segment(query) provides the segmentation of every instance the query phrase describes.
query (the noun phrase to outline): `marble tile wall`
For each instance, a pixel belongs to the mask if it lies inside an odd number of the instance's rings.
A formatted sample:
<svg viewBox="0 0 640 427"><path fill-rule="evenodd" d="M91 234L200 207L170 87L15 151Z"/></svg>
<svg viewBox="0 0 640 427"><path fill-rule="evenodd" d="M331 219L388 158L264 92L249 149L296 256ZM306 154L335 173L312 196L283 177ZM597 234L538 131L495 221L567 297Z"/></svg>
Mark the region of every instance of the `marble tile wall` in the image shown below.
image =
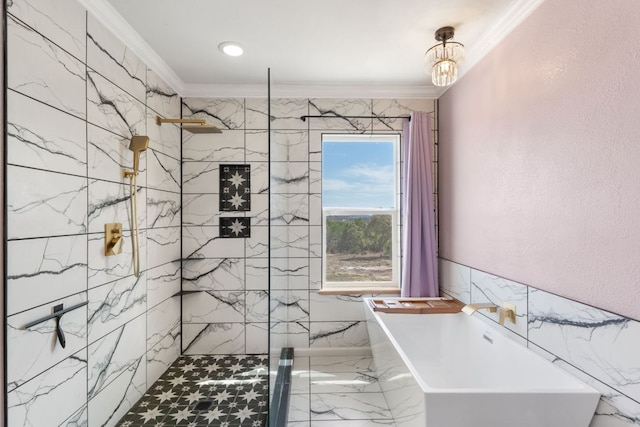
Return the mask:
<svg viewBox="0 0 640 427"><path fill-rule="evenodd" d="M175 125L156 126L155 115L180 116L180 97L89 13L75 0L15 0L7 3L7 132L7 353L8 425L112 426L180 354L180 298L171 297L180 289L180 186L180 131ZM132 135L150 135L150 147L141 157L138 199L142 275L134 277L131 262L128 186L123 177L123 169L132 167L132 153L128 148ZM64 349L56 340L54 319L25 330L25 324L50 314L54 305L62 303L65 307L86 302L85 306L64 315L60 322L67 338ZM122 255L104 257L104 223L122 222L126 241Z"/></svg>
<svg viewBox="0 0 640 427"><path fill-rule="evenodd" d="M184 350L186 354L205 353L265 353L268 349L268 315L271 314L271 346L274 351L283 346L319 349L368 346L368 337L361 302L363 295L336 296L319 294L322 285L321 138L323 133L400 133L403 121L383 117L404 115L413 110L432 112L435 118L435 100L420 99L272 99L270 118L266 99L219 99L185 98L182 105L183 117L204 118L224 131L220 135L186 135L183 144L183 289L201 292L188 295L183 299ZM251 217L251 239L219 239L218 180L220 163L251 164L252 211L235 215ZM302 115L322 115L333 118L301 120ZM345 116L376 116L380 118L364 120ZM271 147L267 133L269 119L271 127ZM271 191L271 212L269 212L268 187ZM267 268L270 247L272 269ZM267 292L271 276L271 293Z"/></svg>
<svg viewBox="0 0 640 427"><path fill-rule="evenodd" d="M440 283L441 291L466 303L489 302L500 305L504 302L514 303L517 308L517 320L515 325L507 322L506 327L512 332L512 336L534 351L555 363L600 391L602 395L590 427L616 427L640 425L640 326L640 322L575 301L444 259L440 259ZM481 311L487 320L497 322L496 315Z"/></svg>

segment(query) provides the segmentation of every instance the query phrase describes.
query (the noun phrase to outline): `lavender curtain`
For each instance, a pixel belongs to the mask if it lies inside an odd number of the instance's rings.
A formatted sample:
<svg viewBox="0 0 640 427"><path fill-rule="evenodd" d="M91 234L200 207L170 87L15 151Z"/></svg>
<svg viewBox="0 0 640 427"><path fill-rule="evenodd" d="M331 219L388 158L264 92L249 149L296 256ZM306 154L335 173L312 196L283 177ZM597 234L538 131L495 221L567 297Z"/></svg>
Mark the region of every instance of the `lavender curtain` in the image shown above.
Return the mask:
<svg viewBox="0 0 640 427"><path fill-rule="evenodd" d="M412 112L409 120L405 118L403 128L403 177L402 200L401 204L403 223L403 255L401 293L402 297L433 297L439 294L436 248L435 220L433 190L432 158L431 154L432 146L431 118L429 114L422 112Z"/></svg>

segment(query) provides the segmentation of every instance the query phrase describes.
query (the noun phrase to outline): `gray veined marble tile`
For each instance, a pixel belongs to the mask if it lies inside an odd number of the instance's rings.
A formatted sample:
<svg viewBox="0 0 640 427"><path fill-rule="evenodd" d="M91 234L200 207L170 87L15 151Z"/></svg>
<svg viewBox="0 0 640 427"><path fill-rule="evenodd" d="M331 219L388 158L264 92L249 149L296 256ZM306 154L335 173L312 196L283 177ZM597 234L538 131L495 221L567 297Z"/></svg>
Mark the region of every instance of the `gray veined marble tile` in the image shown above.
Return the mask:
<svg viewBox="0 0 640 427"><path fill-rule="evenodd" d="M250 213L252 218L252 225L258 225L269 226L269 194L252 194L252 204Z"/></svg>
<svg viewBox="0 0 640 427"><path fill-rule="evenodd" d="M250 290L268 290L269 273L268 258L246 258L245 277L245 289Z"/></svg>
<svg viewBox="0 0 640 427"><path fill-rule="evenodd" d="M172 262L147 270L147 305L148 309L154 307L180 291L181 283L181 262Z"/></svg>
<svg viewBox="0 0 640 427"><path fill-rule="evenodd" d="M529 288L529 340L597 379L636 400L640 400L640 362L636 356L640 350L640 322L592 307L545 292Z"/></svg>
<svg viewBox="0 0 640 427"><path fill-rule="evenodd" d="M312 394L325 393L381 393L382 391L375 373L369 372L326 372L311 370L307 374L302 376L307 378L310 383L310 389Z"/></svg>
<svg viewBox="0 0 640 427"><path fill-rule="evenodd" d="M88 166L88 173L90 178L113 182L124 183L128 188L129 180L124 178L123 173L124 170L131 170L133 166L133 152L128 148L130 144L130 138L121 136L108 131L94 125L88 124L87 128L88 136L87 146ZM139 158L139 174L137 177L137 183L139 187L146 187L146 152L142 152Z"/></svg>
<svg viewBox="0 0 640 427"><path fill-rule="evenodd" d="M132 203L129 186L121 183L115 183L97 180L89 180L88 219L90 233L104 233L106 223L121 223L123 230L131 230L132 226L128 218ZM138 186L137 191L137 215L138 225L140 229L146 228L146 193L145 189Z"/></svg>
<svg viewBox="0 0 640 427"><path fill-rule="evenodd" d="M421 111L435 114L435 101L432 99L374 99L372 103L373 107L373 115L377 117L373 122L374 130L394 130L401 131L403 128L403 119L387 119L386 117L408 116L413 111Z"/></svg>
<svg viewBox="0 0 640 427"><path fill-rule="evenodd" d="M93 288L109 282L124 278L133 274L132 257L132 244L131 233L124 230L123 235L124 240L123 253L113 256L104 256L104 233L90 234L88 244L88 287ZM146 232L141 229L139 233L140 253L140 268L142 272L146 269Z"/></svg>
<svg viewBox="0 0 640 427"><path fill-rule="evenodd" d="M272 130L300 129L306 129L308 124L299 118L308 113L308 102L306 98L302 99L280 98L271 99L271 114L270 118L267 116L268 110L267 100L263 98L246 99L246 105L247 129L267 129L269 119Z"/></svg>
<svg viewBox="0 0 640 427"><path fill-rule="evenodd" d="M269 351L268 346L269 335L268 330L268 323L245 323L246 333L246 354L265 354Z"/></svg>
<svg viewBox="0 0 640 427"><path fill-rule="evenodd" d="M310 358L310 369L314 371L323 372L367 372L376 373L376 368L374 362L373 357L369 356L357 356L314 356Z"/></svg>
<svg viewBox="0 0 640 427"><path fill-rule="evenodd" d="M61 304L66 308L87 301L85 292L51 302L47 305L36 307L24 312L8 317L7 322L7 383L9 391L21 386L26 382L63 360L71 356L85 346L87 334L86 320L87 310L86 306L68 312L61 319L60 324L66 338L66 347L62 348L56 337L56 320L51 319L27 329L23 328L25 325L51 314L54 306Z"/></svg>
<svg viewBox="0 0 640 427"><path fill-rule="evenodd" d="M245 293L243 290L233 291L228 291L208 290L208 291L185 295L182 300L182 313L183 322L188 323L207 323L230 322L244 322L245 318Z"/></svg>
<svg viewBox="0 0 640 427"><path fill-rule="evenodd" d="M440 290L446 294L451 296L467 304L471 302L471 272L470 268L444 259L439 259L439 272Z"/></svg>
<svg viewBox="0 0 640 427"><path fill-rule="evenodd" d="M309 298L308 291L304 290L271 290L270 294L271 306L270 317L271 321L280 322L308 322L309 318Z"/></svg>
<svg viewBox="0 0 640 427"><path fill-rule="evenodd" d="M220 175L219 162L183 162L183 177L182 186L183 194L217 194L220 190L219 179Z"/></svg>
<svg viewBox="0 0 640 427"><path fill-rule="evenodd" d="M183 266L183 290L239 290L244 289L244 258L220 258L218 259L201 259L184 261Z"/></svg>
<svg viewBox="0 0 640 427"><path fill-rule="evenodd" d="M309 131L309 161L322 162L322 139L324 132L322 131Z"/></svg>
<svg viewBox="0 0 640 427"><path fill-rule="evenodd" d="M273 194L282 193L300 193L309 194L309 164L306 162L298 162L284 163L274 162L271 168L271 190Z"/></svg>
<svg viewBox="0 0 640 427"><path fill-rule="evenodd" d="M147 185L152 188L167 191L180 192L181 173L180 162L177 160L152 149L148 149L146 153L147 159Z"/></svg>
<svg viewBox="0 0 640 427"><path fill-rule="evenodd" d="M183 132L182 155L182 160L186 162L193 161L213 161L229 163L241 163L245 161L245 139L243 130L230 129L232 130L225 130L220 134L192 134L188 132Z"/></svg>
<svg viewBox="0 0 640 427"><path fill-rule="evenodd" d="M309 99L309 115L321 115L329 118L319 118L309 119L309 129L320 130L325 129L364 132L372 128L372 119L362 119L352 118L348 116L371 116L372 112L371 107L371 100L361 99Z"/></svg>
<svg viewBox="0 0 640 427"><path fill-rule="evenodd" d="M147 384L153 384L169 367L177 358L180 354L180 324L178 323L174 329L167 334L156 344L149 349L147 353Z"/></svg>
<svg viewBox="0 0 640 427"><path fill-rule="evenodd" d="M7 12L18 18L29 26L55 43L80 60L84 62L86 49L86 11L79 2L72 0L58 0L54 2L47 0L22 0L7 2Z"/></svg>
<svg viewBox="0 0 640 427"><path fill-rule="evenodd" d="M257 226L251 225L251 237L245 239L246 257L257 258L264 258L268 257L269 249L268 226Z"/></svg>
<svg viewBox="0 0 640 427"><path fill-rule="evenodd" d="M87 71L87 118L89 122L127 138L136 135L144 135L146 130L146 117L144 104L134 98L129 94L113 84L97 73L92 71Z"/></svg>
<svg viewBox="0 0 640 427"><path fill-rule="evenodd" d="M392 419L392 417L385 399L382 393L332 393L328 394L315 394L311 395L311 420L340 420L363 419Z"/></svg>
<svg viewBox="0 0 640 427"><path fill-rule="evenodd" d="M322 226L322 198L321 194L317 193L318 194L309 194L309 224L313 226Z"/></svg>
<svg viewBox="0 0 640 427"><path fill-rule="evenodd" d="M157 151L161 152L166 155L177 160L181 159L181 134L180 127L174 124L166 123L159 125L156 122L157 113L147 107L146 120L146 133L150 139L150 147ZM177 118L179 115L171 116L169 118Z"/></svg>
<svg viewBox="0 0 640 427"><path fill-rule="evenodd" d="M180 194L176 193L149 189L147 192L147 197L146 202L147 208L146 212L147 216L147 228L178 227L181 225L180 220Z"/></svg>
<svg viewBox="0 0 640 427"><path fill-rule="evenodd" d="M153 110L154 120L157 114L165 118L176 118L180 117L181 108L180 97L154 70L147 68L147 91L146 102L148 107Z"/></svg>
<svg viewBox="0 0 640 427"><path fill-rule="evenodd" d="M500 307L506 302L516 305L516 324L506 320L504 326L513 331L526 338L527 330L527 286L516 282L473 269L471 269L471 302L478 303L490 302ZM499 321L499 313L489 313L483 310L482 314L496 321Z"/></svg>
<svg viewBox="0 0 640 427"><path fill-rule="evenodd" d="M269 140L267 131L247 130L245 133L245 147L246 145L245 156L247 162L267 162L269 158Z"/></svg>
<svg viewBox="0 0 640 427"><path fill-rule="evenodd" d="M137 363L130 365L129 369L120 375L97 395L90 400L88 404L89 408L89 425L109 426L108 427L116 426L118 422L128 411L142 396L146 390L146 360L144 356L139 359Z"/></svg>
<svg viewBox="0 0 640 427"><path fill-rule="evenodd" d="M322 288L322 284L323 266L321 257L309 258L309 289L317 290Z"/></svg>
<svg viewBox="0 0 640 427"><path fill-rule="evenodd" d="M9 392L7 398L7 409L8 425L37 426L60 425L78 410L86 404L87 376L86 348L67 358L19 388Z"/></svg>
<svg viewBox="0 0 640 427"><path fill-rule="evenodd" d="M253 162L249 164L251 168L251 190L252 196L258 194L266 194L269 189L269 164L266 162ZM270 172L273 173L273 168Z"/></svg>
<svg viewBox="0 0 640 427"><path fill-rule="evenodd" d="M280 347L286 346L290 347L305 348L309 347L309 322L271 322L269 331L271 339L272 347L274 349L274 342L282 342L282 345L278 346L276 351L279 351Z"/></svg>
<svg viewBox="0 0 640 427"><path fill-rule="evenodd" d="M85 68L84 64L52 42L8 14L7 19L7 87L21 93L80 118L86 118L85 78Z"/></svg>
<svg viewBox="0 0 640 427"><path fill-rule="evenodd" d="M83 178L12 166L7 166L7 181L12 183L7 190L7 219L8 225L7 238L12 239L85 233L87 229L87 179Z"/></svg>
<svg viewBox="0 0 640 427"><path fill-rule="evenodd" d="M243 323L216 323L214 324L183 324L183 350L185 354L245 354L245 327Z"/></svg>
<svg viewBox="0 0 640 427"><path fill-rule="evenodd" d="M309 223L309 198L308 194L272 194L271 198L272 202L271 223L274 225L305 225Z"/></svg>
<svg viewBox="0 0 640 427"><path fill-rule="evenodd" d="M290 403L288 417L289 422L288 426L292 423L298 423L304 421L309 422L310 414L310 399L309 395L293 394L290 398Z"/></svg>
<svg viewBox="0 0 640 427"><path fill-rule="evenodd" d="M89 302L87 313L88 341L93 342L144 313L146 309L146 277L144 272L139 278L132 276L89 290L88 294Z"/></svg>
<svg viewBox="0 0 640 427"><path fill-rule="evenodd" d="M7 163L12 164L44 169L76 175L84 175L86 171L86 125L84 121L10 90L7 94L8 113L7 126Z"/></svg>
<svg viewBox="0 0 640 427"><path fill-rule="evenodd" d="M184 98L182 104L182 109L183 117L196 118L205 118L208 124L212 124L221 129L244 129L244 100L240 98Z"/></svg>
<svg viewBox="0 0 640 427"><path fill-rule="evenodd" d="M148 310L146 314L147 322L147 348L151 348L164 341L166 346L167 335L175 336L175 329L180 327L180 311L181 309L180 296L169 298L156 306Z"/></svg>
<svg viewBox="0 0 640 427"><path fill-rule="evenodd" d="M272 289L296 289L301 290L309 288L309 260L306 258L272 258L270 272Z"/></svg>
<svg viewBox="0 0 640 427"><path fill-rule="evenodd" d="M140 358L146 353L146 342L139 337L146 335L146 316L139 316L88 346L88 398L91 399L99 393L120 375L124 375L140 362Z"/></svg>
<svg viewBox="0 0 640 427"><path fill-rule="evenodd" d="M309 134L305 129L298 131L273 131L271 139L271 160L277 162L305 162L309 160Z"/></svg>
<svg viewBox="0 0 640 427"><path fill-rule="evenodd" d="M148 229L146 233L147 239L147 264L149 268L156 267L171 262L179 260L181 256L181 227L169 227L167 228Z"/></svg>
<svg viewBox="0 0 640 427"><path fill-rule="evenodd" d="M231 216L244 217L246 212L221 212L219 209L219 194L183 194L182 215L182 221L185 226L209 226L217 228L220 216L230 217Z"/></svg>
<svg viewBox="0 0 640 427"><path fill-rule="evenodd" d="M322 226L309 226L309 251L310 257L321 257L324 255L323 248L323 239Z"/></svg>
<svg viewBox="0 0 640 427"><path fill-rule="evenodd" d="M88 14L87 27L87 65L143 103L146 101L146 66L130 49L99 22L92 14Z"/></svg>
<svg viewBox="0 0 640 427"><path fill-rule="evenodd" d="M365 322L361 321L356 321L352 322L310 322L310 347L364 347L369 346L369 340Z"/></svg>
<svg viewBox="0 0 640 427"><path fill-rule="evenodd" d="M219 227L197 227L187 226L182 229L182 233L183 258L191 259L208 258L244 258L245 254L244 239L239 239L219 238Z"/></svg>
<svg viewBox="0 0 640 427"><path fill-rule="evenodd" d="M88 427L88 405L84 404L86 405L83 406L62 423L61 426L66 427Z"/></svg>
<svg viewBox="0 0 640 427"><path fill-rule="evenodd" d="M272 257L295 257L304 258L309 256L309 226L271 226L271 241Z"/></svg>
<svg viewBox="0 0 640 427"><path fill-rule="evenodd" d="M322 167L321 162L309 162L309 193L314 193L318 194L322 193Z"/></svg>
<svg viewBox="0 0 640 427"><path fill-rule="evenodd" d="M362 301L362 295L322 295L317 292L311 292L310 307L311 321L365 321L365 316L364 305Z"/></svg>
<svg viewBox="0 0 640 427"><path fill-rule="evenodd" d="M269 313L268 309L269 303L269 292L265 290L266 291L248 291L246 294L246 321L248 322L265 323L269 321Z"/></svg>
<svg viewBox="0 0 640 427"><path fill-rule="evenodd" d="M11 241L7 242L7 314L11 315L48 302L87 290L86 280L87 274L87 239L85 235Z"/></svg>

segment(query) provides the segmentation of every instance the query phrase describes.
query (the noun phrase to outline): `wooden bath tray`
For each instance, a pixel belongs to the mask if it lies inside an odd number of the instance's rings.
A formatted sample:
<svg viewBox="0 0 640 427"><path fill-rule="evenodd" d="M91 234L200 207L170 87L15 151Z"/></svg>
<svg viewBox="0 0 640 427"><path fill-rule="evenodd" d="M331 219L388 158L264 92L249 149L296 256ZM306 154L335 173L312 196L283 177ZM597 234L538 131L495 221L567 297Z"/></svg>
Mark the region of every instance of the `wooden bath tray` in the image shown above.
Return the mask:
<svg viewBox="0 0 640 427"><path fill-rule="evenodd" d="M453 313L460 312L464 304L457 300L450 298L375 298L368 301L374 311L389 313L422 314Z"/></svg>

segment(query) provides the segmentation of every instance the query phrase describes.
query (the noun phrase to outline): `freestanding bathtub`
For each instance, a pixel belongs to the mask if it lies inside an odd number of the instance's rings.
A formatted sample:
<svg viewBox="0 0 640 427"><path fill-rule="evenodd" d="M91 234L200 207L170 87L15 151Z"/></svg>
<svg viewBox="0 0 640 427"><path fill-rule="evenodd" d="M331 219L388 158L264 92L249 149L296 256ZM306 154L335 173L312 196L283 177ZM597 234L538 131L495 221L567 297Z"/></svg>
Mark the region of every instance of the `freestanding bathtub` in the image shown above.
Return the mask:
<svg viewBox="0 0 640 427"><path fill-rule="evenodd" d="M366 298L364 302L371 345L380 384L397 426L410 427L587 427L593 415L600 396L598 392L524 346L501 334L499 330L486 324L475 315L470 317L465 314L403 314L374 312Z"/></svg>

